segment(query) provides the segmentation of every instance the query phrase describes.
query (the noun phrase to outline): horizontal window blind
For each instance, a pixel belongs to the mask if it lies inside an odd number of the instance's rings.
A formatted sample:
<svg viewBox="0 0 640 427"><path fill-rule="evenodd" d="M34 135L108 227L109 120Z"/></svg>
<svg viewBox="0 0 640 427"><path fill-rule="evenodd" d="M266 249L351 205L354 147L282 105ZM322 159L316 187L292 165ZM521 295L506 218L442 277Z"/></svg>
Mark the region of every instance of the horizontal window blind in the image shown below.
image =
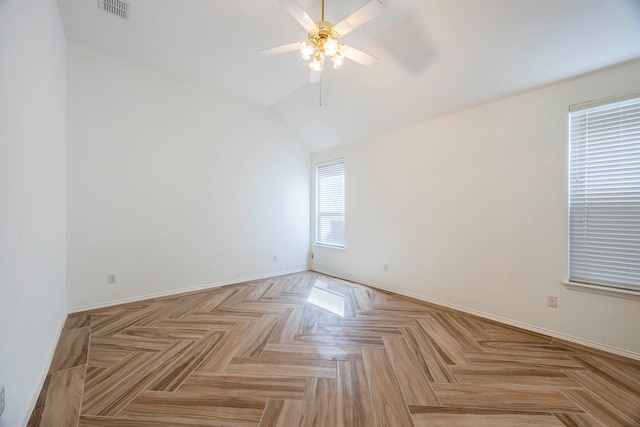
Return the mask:
<svg viewBox="0 0 640 427"><path fill-rule="evenodd" d="M326 164L322 164L317 166L316 199L316 243L330 246L345 247L345 165L343 161Z"/></svg>
<svg viewBox="0 0 640 427"><path fill-rule="evenodd" d="M569 277L570 281L640 290L640 97L570 112L570 162Z"/></svg>

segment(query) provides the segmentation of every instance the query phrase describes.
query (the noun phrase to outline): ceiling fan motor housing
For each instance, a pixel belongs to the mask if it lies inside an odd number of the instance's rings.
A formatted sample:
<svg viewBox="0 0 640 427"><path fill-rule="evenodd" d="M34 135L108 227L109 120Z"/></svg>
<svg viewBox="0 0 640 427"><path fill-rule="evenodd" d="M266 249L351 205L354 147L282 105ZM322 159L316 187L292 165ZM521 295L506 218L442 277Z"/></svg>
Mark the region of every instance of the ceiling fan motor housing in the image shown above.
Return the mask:
<svg viewBox="0 0 640 427"><path fill-rule="evenodd" d="M316 24L316 28L308 32L308 39L310 44L315 47L318 54L324 54L325 50L324 46L327 41L331 39L337 41L339 39L340 35L335 29L333 24L327 21L318 21Z"/></svg>

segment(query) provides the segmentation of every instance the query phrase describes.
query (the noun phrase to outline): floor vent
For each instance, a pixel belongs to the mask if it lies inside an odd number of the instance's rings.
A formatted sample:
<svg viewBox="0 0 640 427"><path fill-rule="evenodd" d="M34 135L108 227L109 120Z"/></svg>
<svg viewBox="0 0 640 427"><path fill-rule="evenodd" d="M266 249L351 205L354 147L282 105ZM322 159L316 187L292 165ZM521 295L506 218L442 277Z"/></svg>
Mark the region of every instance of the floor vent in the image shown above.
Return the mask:
<svg viewBox="0 0 640 427"><path fill-rule="evenodd" d="M128 19L128 15L129 3L125 0L98 0L99 8L114 15L126 20Z"/></svg>

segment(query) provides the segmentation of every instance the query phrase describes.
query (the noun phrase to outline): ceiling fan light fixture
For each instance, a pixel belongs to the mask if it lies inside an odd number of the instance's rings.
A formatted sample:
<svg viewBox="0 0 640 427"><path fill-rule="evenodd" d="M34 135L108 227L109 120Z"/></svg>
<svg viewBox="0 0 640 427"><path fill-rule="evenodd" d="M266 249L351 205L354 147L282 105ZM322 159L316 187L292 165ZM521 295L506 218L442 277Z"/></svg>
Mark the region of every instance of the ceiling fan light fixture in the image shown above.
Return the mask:
<svg viewBox="0 0 640 427"><path fill-rule="evenodd" d="M341 54L337 53L331 57L331 59L333 63L333 68L335 69L341 66L343 62L344 57Z"/></svg>
<svg viewBox="0 0 640 427"><path fill-rule="evenodd" d="M338 53L338 43L337 39L330 36L326 39L326 40L323 45L325 55L332 57Z"/></svg>
<svg viewBox="0 0 640 427"><path fill-rule="evenodd" d="M315 47L308 42L301 42L300 45L300 52L304 60L309 60L315 52Z"/></svg>
<svg viewBox="0 0 640 427"><path fill-rule="evenodd" d="M324 54L320 52L315 55L315 56L312 62L308 63L311 70L316 71L321 71L323 67L324 58Z"/></svg>

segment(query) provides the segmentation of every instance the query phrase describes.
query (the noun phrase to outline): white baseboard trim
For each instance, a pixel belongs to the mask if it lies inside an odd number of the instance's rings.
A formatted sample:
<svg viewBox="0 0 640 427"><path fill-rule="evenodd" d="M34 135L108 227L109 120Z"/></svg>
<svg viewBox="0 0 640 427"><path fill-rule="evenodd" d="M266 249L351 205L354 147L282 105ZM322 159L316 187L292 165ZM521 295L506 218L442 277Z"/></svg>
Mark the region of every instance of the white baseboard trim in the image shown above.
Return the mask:
<svg viewBox="0 0 640 427"><path fill-rule="evenodd" d="M576 344L586 347L631 359L640 361L640 354L627 350L591 341L521 322L469 308L429 298L394 288L344 276L339 276L333 273L314 270L314 271L375 288L388 291L418 300L452 309L511 326Z"/></svg>
<svg viewBox="0 0 640 427"><path fill-rule="evenodd" d="M111 307L117 305L142 301L150 299L177 295L211 289L223 286L264 279L298 273L308 271L306 267L303 269L296 269L271 273L219 282L185 288L162 292L148 294L100 303L76 307L69 309L69 314Z"/></svg>
<svg viewBox="0 0 640 427"><path fill-rule="evenodd" d="M59 324L57 330L57 336L56 336L52 346L49 350L47 359L41 372L28 406L29 410L24 419L22 425L26 426L34 410L50 369L55 353L58 344L66 321L67 316L65 312Z"/></svg>

